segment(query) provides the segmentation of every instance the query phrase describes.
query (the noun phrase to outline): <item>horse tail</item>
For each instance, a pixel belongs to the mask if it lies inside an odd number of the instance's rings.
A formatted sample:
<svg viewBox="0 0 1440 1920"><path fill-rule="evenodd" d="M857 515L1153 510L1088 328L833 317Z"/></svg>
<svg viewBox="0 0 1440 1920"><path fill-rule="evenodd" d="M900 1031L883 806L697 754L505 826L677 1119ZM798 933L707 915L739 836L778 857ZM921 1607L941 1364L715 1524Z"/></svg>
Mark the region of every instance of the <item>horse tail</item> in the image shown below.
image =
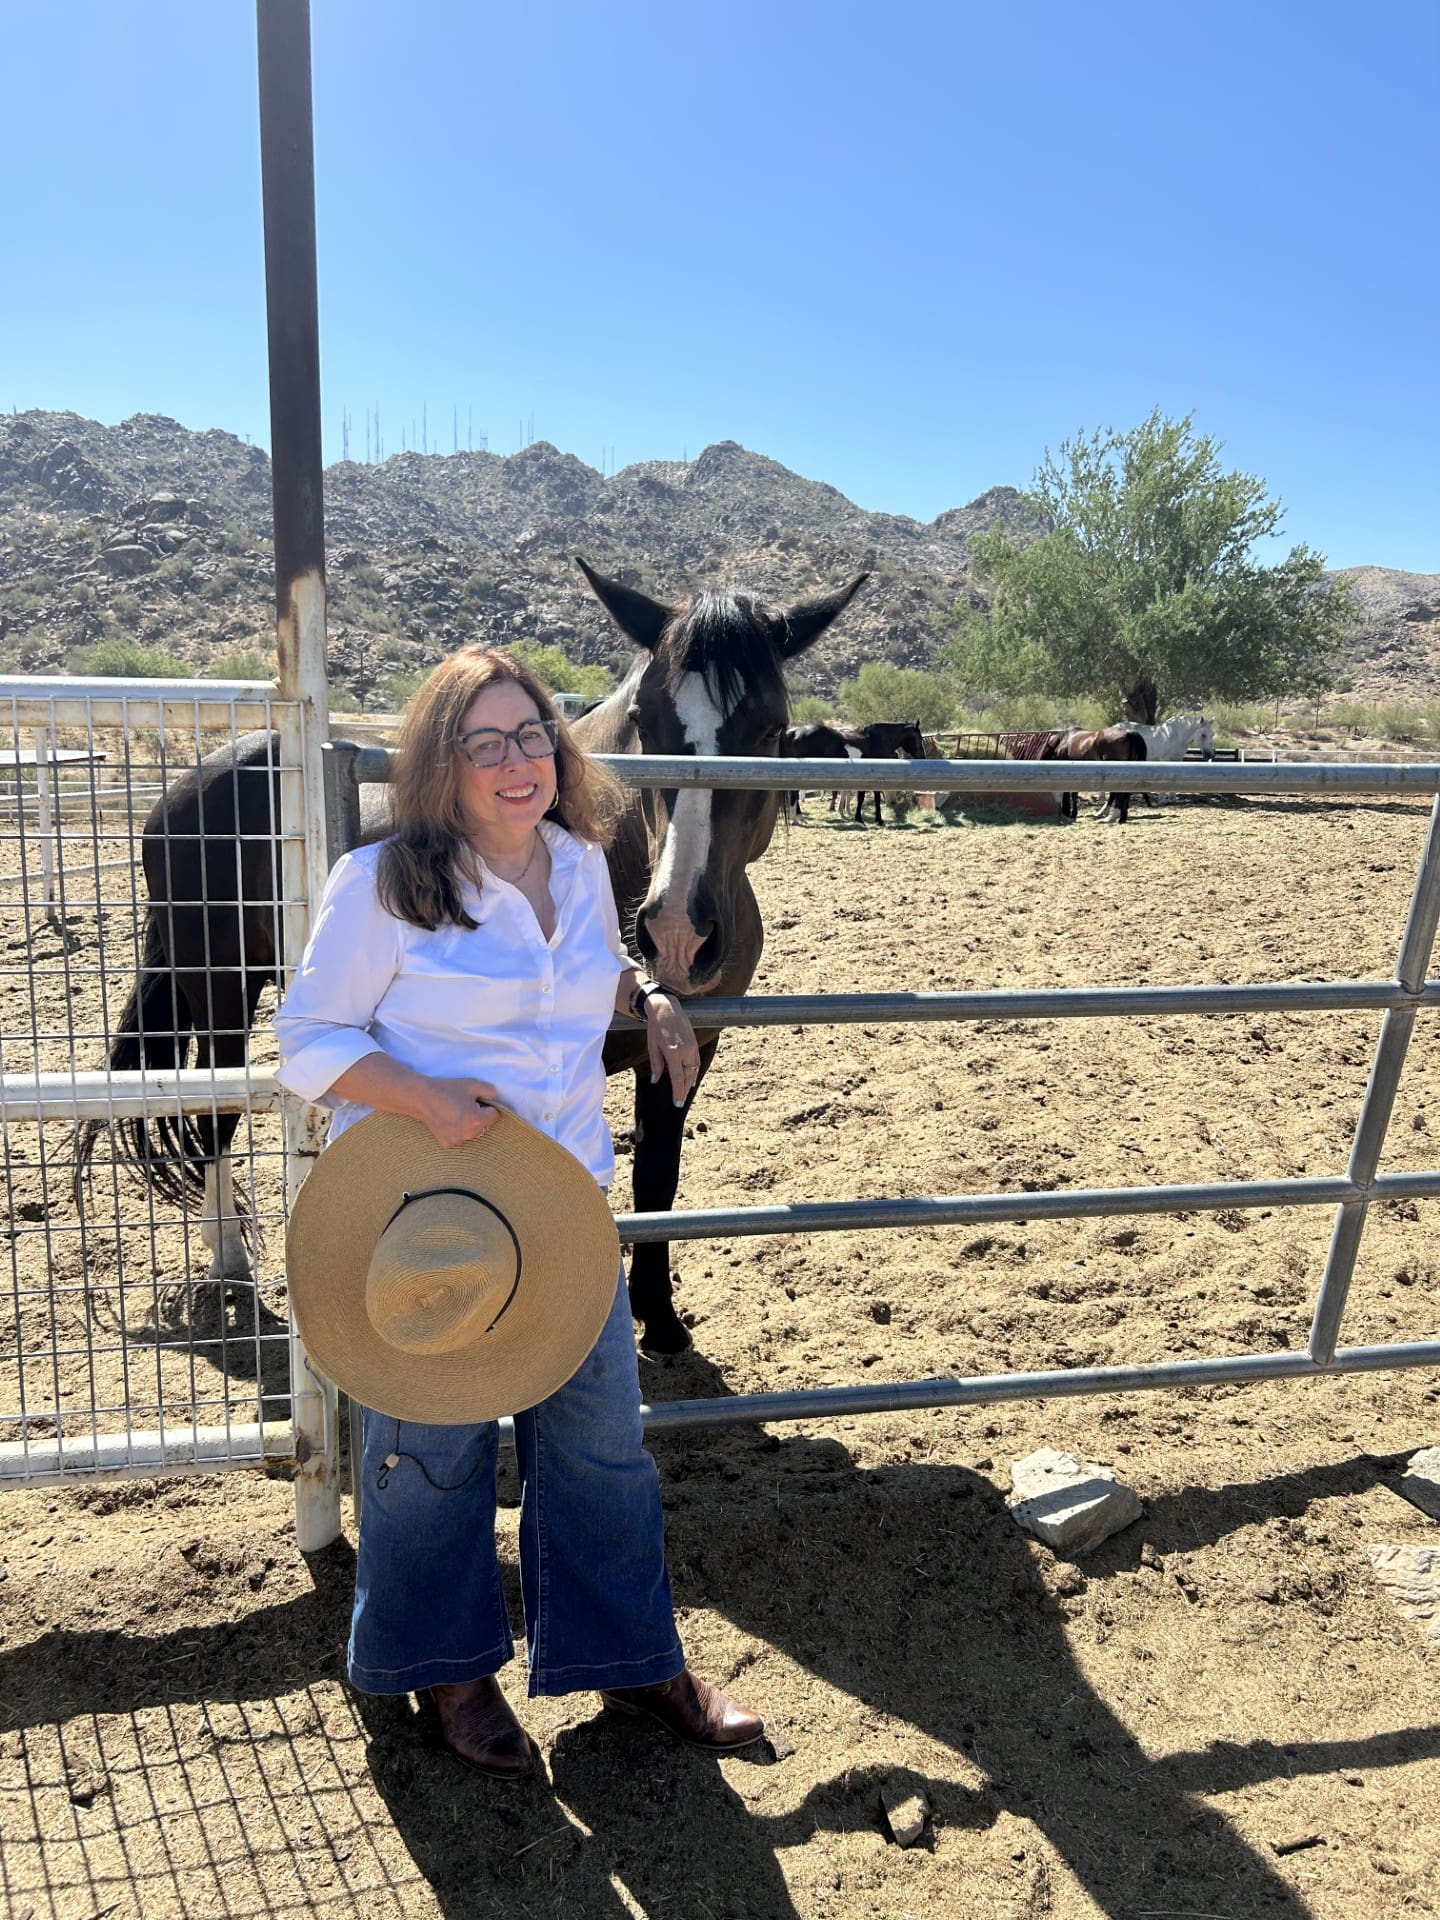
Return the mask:
<svg viewBox="0 0 1440 1920"><path fill-rule="evenodd" d="M161 1199L189 1211L204 1193L204 1176L195 1163L210 1158L192 1116L163 1114L151 1122L140 1116L113 1122L90 1119L77 1128L73 1187L77 1208L83 1211L86 1191L93 1179L93 1158L102 1135L109 1134L115 1143L115 1164ZM179 993L165 947L159 918L153 906L148 910L138 974L120 1015L106 1064L112 1072L184 1068L190 1055L194 1024L183 995Z"/></svg>

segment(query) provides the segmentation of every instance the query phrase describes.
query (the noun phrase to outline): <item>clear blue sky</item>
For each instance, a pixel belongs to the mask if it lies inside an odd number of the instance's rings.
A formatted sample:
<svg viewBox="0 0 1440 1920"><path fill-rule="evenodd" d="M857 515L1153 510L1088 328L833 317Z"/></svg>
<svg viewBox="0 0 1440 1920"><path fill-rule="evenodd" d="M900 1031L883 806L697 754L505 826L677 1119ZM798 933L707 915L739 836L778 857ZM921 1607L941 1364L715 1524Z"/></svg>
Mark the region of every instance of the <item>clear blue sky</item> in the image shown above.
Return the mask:
<svg viewBox="0 0 1440 1920"><path fill-rule="evenodd" d="M929 518L997 483L1027 485L1043 452L1077 430L1192 410L1234 465L1263 476L1288 509L1284 533L1346 563L1440 571L1437 361L1440 9L1435 0L1195 0L1195 4L835 0L531 0L313 0L322 341L328 458L339 457L342 406L351 410L351 455L364 456L365 408L379 406L388 454L428 405L431 450L452 447L452 407L502 454L532 430L590 463L678 457L727 436L839 488L864 506ZM253 11L243 0L4 0L0 29L7 79L0 128L0 406L70 408L109 422L143 410L268 440Z"/></svg>

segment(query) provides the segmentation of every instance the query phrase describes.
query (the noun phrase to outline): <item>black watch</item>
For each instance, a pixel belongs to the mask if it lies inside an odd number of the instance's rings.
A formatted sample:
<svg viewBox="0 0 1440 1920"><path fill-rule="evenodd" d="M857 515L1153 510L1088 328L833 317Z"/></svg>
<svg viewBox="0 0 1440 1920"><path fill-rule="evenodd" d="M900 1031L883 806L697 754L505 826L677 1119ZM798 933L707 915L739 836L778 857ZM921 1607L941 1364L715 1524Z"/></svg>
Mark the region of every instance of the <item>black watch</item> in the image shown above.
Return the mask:
<svg viewBox="0 0 1440 1920"><path fill-rule="evenodd" d="M669 998L668 990L656 981L640 981L633 991L630 1006L632 1017L644 1018L644 1001L653 996L658 995Z"/></svg>

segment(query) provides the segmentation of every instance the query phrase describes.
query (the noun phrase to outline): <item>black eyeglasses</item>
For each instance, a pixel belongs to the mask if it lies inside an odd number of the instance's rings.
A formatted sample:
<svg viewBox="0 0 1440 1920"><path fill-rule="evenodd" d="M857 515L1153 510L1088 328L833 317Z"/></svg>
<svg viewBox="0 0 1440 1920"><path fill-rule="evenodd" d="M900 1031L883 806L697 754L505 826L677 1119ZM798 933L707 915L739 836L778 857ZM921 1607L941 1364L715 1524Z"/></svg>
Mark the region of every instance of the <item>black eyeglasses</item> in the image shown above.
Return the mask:
<svg viewBox="0 0 1440 1920"><path fill-rule="evenodd" d="M513 740L527 759L536 760L552 757L556 750L557 729L554 722L546 720L525 721L518 729L477 728L463 735L457 742L460 751L473 767L480 769L497 767L505 760L509 741Z"/></svg>

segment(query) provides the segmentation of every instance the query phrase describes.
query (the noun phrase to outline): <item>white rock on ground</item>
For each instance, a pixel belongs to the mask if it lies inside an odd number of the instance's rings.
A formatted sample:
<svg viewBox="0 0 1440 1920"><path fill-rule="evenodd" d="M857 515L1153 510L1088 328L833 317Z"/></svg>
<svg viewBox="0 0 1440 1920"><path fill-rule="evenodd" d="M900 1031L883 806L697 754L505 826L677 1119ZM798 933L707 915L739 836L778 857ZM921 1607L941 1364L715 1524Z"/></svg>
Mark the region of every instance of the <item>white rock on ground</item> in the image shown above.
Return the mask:
<svg viewBox="0 0 1440 1920"><path fill-rule="evenodd" d="M1411 1544L1399 1545L1373 1545L1367 1550L1379 1583L1400 1612L1420 1626L1430 1642L1440 1646L1440 1549Z"/></svg>
<svg viewBox="0 0 1440 1920"><path fill-rule="evenodd" d="M1073 1556L1088 1551L1141 1516L1144 1507L1135 1492L1117 1480L1112 1469L1045 1447L1015 1463L1012 1469L1012 1492L1007 1501L1017 1525L1060 1553Z"/></svg>
<svg viewBox="0 0 1440 1920"><path fill-rule="evenodd" d="M887 1781L882 1788L882 1805L892 1839L901 1848L911 1847L923 1837L929 1810L928 1802L924 1794L914 1789L913 1777Z"/></svg>
<svg viewBox="0 0 1440 1920"><path fill-rule="evenodd" d="M1406 1470L1397 1484L1397 1491L1432 1519L1440 1520L1440 1447L1431 1447L1419 1451L1410 1457Z"/></svg>

